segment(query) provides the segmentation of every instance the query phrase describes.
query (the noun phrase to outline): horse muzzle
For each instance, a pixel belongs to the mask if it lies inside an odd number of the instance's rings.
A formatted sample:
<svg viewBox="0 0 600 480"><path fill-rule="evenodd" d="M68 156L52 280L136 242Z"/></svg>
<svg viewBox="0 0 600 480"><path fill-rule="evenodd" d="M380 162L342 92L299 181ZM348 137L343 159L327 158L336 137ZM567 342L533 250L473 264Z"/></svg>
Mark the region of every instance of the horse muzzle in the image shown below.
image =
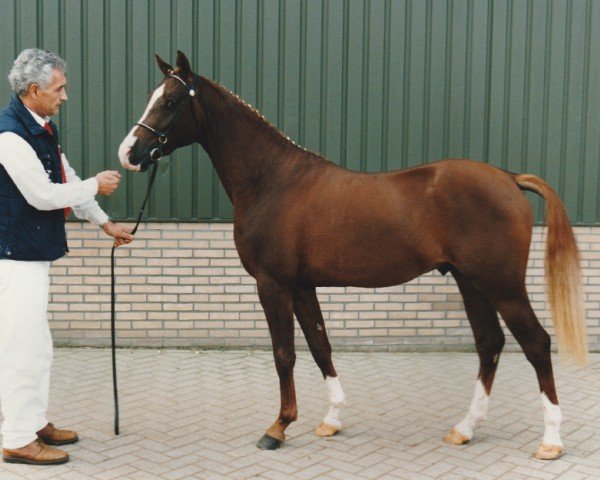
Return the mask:
<svg viewBox="0 0 600 480"><path fill-rule="evenodd" d="M144 155L140 155L139 152L134 152L134 149L130 148L119 148L119 160L123 167L134 172L143 172L147 170L149 166L161 159L164 153L158 148L154 148ZM132 164L131 160L132 157L139 160ZM141 157L141 161L139 161L140 157Z"/></svg>
<svg viewBox="0 0 600 480"><path fill-rule="evenodd" d="M135 171L133 172L138 172L142 171L141 166L142 165L134 165L130 163L128 159L124 160L121 160L121 162L122 166L128 170Z"/></svg>

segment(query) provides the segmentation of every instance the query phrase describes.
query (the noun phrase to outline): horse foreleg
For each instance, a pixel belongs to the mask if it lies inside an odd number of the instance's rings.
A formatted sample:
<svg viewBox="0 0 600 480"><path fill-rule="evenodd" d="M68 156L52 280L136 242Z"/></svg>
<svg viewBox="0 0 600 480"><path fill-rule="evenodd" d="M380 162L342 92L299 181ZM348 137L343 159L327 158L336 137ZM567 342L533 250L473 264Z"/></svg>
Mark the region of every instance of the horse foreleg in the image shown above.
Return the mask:
<svg viewBox="0 0 600 480"><path fill-rule="evenodd" d="M474 334L476 346L480 362L480 367L473 397L468 412L462 421L454 426L445 438L446 442L458 445L468 442L472 437L476 426L486 418L492 386L499 359L505 340L495 309L488 300L483 297L470 281L461 275L457 270L453 272L463 298L466 312Z"/></svg>
<svg viewBox="0 0 600 480"><path fill-rule="evenodd" d="M302 329L315 362L322 372L326 384L330 406L327 414L315 431L318 436L327 437L334 435L342 429L342 423L340 419L340 412L345 403L345 396L331 359L331 347L327 335L321 310L314 286L302 289L297 289L294 293L293 305L294 311Z"/></svg>
<svg viewBox="0 0 600 480"><path fill-rule="evenodd" d="M291 290L268 279L257 282L258 294L265 313L271 336L276 369L279 377L280 389L280 411L277 419L257 443L257 448L272 450L278 448L285 440L285 430L297 417L297 408L293 373L296 357L295 353L292 304Z"/></svg>

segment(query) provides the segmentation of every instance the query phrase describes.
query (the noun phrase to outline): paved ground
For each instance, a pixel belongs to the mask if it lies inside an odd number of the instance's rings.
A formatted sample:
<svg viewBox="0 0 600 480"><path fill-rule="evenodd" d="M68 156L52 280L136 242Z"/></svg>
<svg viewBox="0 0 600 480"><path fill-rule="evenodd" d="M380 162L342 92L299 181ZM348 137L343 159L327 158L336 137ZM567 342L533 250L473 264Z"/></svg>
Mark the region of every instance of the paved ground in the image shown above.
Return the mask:
<svg viewBox="0 0 600 480"><path fill-rule="evenodd" d="M121 436L115 437L112 432L112 398L109 349L57 349L55 357L50 413L53 422L78 429L82 441L67 448L73 460L64 466L36 467L0 463L0 480L61 480L293 479L516 479L600 479L600 354L592 355L592 365L584 371L557 366L557 382L564 415L563 436L567 451L561 459L549 463L532 459L543 431L541 405L533 372L521 354L505 353L501 360L488 418L469 445L458 447L446 445L442 440L449 427L463 416L470 400L477 364L475 354L449 353L336 353L336 366L349 401L343 415L345 430L331 439L320 439L311 432L326 411L326 393L318 370L307 353L299 352L296 373L300 419L288 429L288 441L277 451L259 451L254 445L278 412L278 386L270 352L164 350L119 350L121 414Z"/></svg>

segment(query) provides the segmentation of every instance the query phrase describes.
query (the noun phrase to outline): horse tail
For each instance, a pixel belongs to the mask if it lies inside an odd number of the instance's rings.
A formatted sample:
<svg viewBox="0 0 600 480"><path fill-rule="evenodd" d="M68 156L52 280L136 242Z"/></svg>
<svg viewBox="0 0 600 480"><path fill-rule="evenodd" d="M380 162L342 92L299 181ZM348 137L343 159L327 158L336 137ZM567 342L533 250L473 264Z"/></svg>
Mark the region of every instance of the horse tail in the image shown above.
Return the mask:
<svg viewBox="0 0 600 480"><path fill-rule="evenodd" d="M556 192L543 180L533 175L527 174L520 174L515 176L515 181L521 189L531 191L543 197L546 202L546 219L547 231L545 264L546 284L560 357L571 359L581 366L585 366L588 360L587 356L588 350L585 313L582 298L582 281L580 261L580 257L572 227L565 210L564 206Z"/></svg>

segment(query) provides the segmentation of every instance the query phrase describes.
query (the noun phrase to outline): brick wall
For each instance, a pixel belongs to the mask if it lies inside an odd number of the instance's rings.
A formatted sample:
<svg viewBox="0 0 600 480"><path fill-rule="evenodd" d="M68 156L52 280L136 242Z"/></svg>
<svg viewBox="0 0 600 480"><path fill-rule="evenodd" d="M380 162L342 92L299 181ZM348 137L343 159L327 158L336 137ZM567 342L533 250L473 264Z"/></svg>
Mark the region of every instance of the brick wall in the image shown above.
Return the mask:
<svg viewBox="0 0 600 480"><path fill-rule="evenodd" d="M118 298L118 345L123 346L146 346L247 347L270 346L270 339L253 280L242 268L233 244L231 224L152 223L142 225L134 244L117 250ZM451 275L444 277L435 271L403 285L385 289L320 288L318 292L332 345L336 348L411 349L472 349L473 339L458 290ZM102 346L110 343L110 239L94 226L82 223L69 223L69 256L54 263L51 270L50 322L56 345ZM582 254L590 345L593 350L600 351L600 228L578 227L576 232ZM540 227L534 230L527 282L534 309L549 332L552 330L543 284L544 229ZM298 348L306 347L301 332L297 328ZM507 348L515 348L513 337L507 334Z"/></svg>

